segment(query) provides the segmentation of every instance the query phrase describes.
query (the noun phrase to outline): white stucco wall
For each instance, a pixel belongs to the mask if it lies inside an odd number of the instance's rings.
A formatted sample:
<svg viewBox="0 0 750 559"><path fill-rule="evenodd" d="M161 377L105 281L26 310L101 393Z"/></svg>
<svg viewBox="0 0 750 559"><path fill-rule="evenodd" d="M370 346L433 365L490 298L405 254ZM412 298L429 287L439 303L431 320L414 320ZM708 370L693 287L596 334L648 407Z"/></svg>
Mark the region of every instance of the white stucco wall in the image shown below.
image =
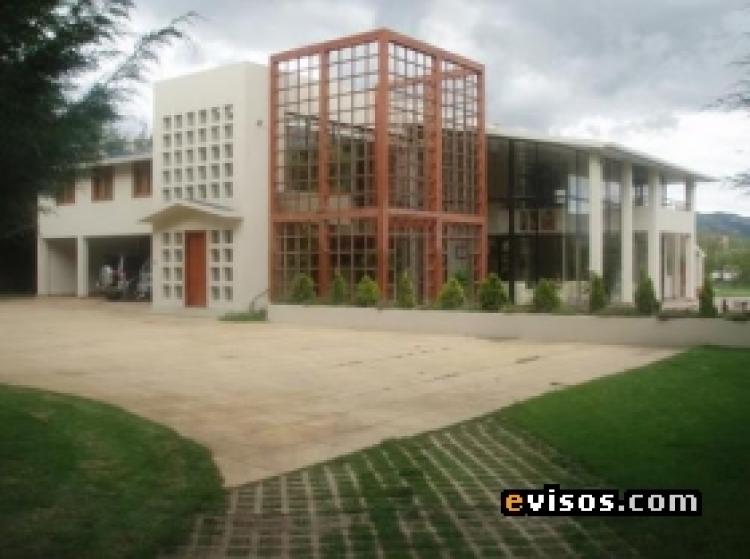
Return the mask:
<svg viewBox="0 0 750 559"><path fill-rule="evenodd" d="M77 174L75 186L75 204L56 205L54 199L42 198L39 203L40 210L38 224L39 236L43 238L54 238L84 236L109 236L139 234L149 234L151 229L149 225L138 221L151 210L151 198L134 198L132 192L133 185L132 164L128 162L114 165L113 188L113 200L91 201L91 172L87 169L81 169Z"/></svg>
<svg viewBox="0 0 750 559"><path fill-rule="evenodd" d="M40 290L46 295L75 295L77 287L77 254L76 239L42 239L39 259L44 261L39 267L40 279Z"/></svg>
<svg viewBox="0 0 750 559"><path fill-rule="evenodd" d="M499 338L519 338L547 342L570 342L677 347L712 344L725 346L750 347L750 322L739 323L721 319L701 319L697 318L662 320L649 317L622 318L616 317L599 317L582 315L568 316L523 313L513 314L430 310L426 311L323 306L269 305L269 318L270 322L349 329L399 331Z"/></svg>
<svg viewBox="0 0 750 559"><path fill-rule="evenodd" d="M182 188L182 199L187 199L187 187L192 186L196 201L228 208L242 218L238 221L226 221L210 215L191 212L171 216L167 221L155 221L153 231L154 307L170 309L182 307L182 301L174 295L174 284L168 298L164 288L174 280L164 278L164 268L169 266L163 259L162 232L207 231L207 304L210 309L247 309L252 299L267 290L268 274L268 130L267 124L269 80L267 67L250 63L239 63L159 82L154 86L154 157L153 161L154 211L168 207L177 199L177 188ZM232 230L232 263L223 261L212 263L210 237L213 230L220 231ZM222 280L212 283L212 266L221 268ZM220 177L211 178L211 165L220 165ZM231 266L232 281L224 280L224 270ZM221 156L214 160L212 149L217 145ZM233 166L231 176L224 173L227 162ZM200 178L199 167L206 167L206 179ZM214 140L211 129L218 126L219 138ZM180 183L175 182L175 172L178 168L182 177ZM200 111L207 111L206 123L201 122ZM206 141L200 141L200 129L205 129ZM231 197L224 189L227 183L232 185ZM206 160L201 160L200 149L206 148ZM232 291L231 301L226 298L226 287ZM233 129L231 135L225 134L227 124ZM231 146L231 155L226 155L225 146ZM219 111L219 119L214 119L214 109ZM217 298L211 287L219 287ZM215 194L214 184L218 184L218 197ZM201 185L205 186L206 194L203 198ZM193 181L187 180L192 171ZM164 117L171 119L168 126ZM168 182L164 171L170 174ZM226 112L231 109L231 119Z"/></svg>

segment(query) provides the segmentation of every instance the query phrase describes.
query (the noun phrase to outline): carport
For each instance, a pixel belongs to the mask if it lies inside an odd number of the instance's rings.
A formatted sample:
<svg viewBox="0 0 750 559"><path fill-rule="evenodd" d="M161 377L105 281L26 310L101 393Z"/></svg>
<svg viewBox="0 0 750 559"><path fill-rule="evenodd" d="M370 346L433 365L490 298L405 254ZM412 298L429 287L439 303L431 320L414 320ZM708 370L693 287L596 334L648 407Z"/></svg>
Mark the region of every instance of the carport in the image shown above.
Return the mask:
<svg viewBox="0 0 750 559"><path fill-rule="evenodd" d="M97 294L101 268L104 264L115 265L121 256L143 263L151 256L151 237L147 235L128 235L126 236L113 236L89 237L85 239L88 252L88 295Z"/></svg>

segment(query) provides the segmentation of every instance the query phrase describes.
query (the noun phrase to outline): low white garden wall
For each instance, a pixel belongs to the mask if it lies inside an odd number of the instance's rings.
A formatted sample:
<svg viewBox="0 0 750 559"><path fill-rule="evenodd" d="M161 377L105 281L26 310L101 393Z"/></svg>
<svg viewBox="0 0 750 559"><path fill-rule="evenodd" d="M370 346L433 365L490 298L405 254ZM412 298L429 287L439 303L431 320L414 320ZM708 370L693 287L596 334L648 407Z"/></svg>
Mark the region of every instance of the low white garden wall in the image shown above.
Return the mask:
<svg viewBox="0 0 750 559"><path fill-rule="evenodd" d="M652 317L602 317L582 315L563 315L515 313L510 314L454 311L382 309L326 306L315 305L311 306L276 304L268 307L268 318L270 322L366 330L406 331L497 338L520 338L529 340L658 346L716 345L738 347L750 347L750 322L733 322L721 319L686 318L662 320Z"/></svg>

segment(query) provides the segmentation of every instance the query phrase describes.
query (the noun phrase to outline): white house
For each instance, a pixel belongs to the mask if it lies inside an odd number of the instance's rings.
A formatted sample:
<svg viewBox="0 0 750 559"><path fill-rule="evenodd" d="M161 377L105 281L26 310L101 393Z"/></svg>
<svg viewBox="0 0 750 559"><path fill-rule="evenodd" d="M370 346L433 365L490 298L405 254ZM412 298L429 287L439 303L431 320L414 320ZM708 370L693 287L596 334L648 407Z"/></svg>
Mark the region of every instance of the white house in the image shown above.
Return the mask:
<svg viewBox="0 0 750 559"><path fill-rule="evenodd" d="M154 87L153 152L102 161L79 172L74 189L65 189L57 199L41 199L38 225L38 294L88 296L92 291L104 253L151 252L153 274L153 306L165 309L191 306L222 310L247 308L253 299L264 297L269 267L265 256L268 244L267 191L268 145L268 67L249 63L239 63L160 82ZM137 190L142 170L148 167L148 184Z"/></svg>

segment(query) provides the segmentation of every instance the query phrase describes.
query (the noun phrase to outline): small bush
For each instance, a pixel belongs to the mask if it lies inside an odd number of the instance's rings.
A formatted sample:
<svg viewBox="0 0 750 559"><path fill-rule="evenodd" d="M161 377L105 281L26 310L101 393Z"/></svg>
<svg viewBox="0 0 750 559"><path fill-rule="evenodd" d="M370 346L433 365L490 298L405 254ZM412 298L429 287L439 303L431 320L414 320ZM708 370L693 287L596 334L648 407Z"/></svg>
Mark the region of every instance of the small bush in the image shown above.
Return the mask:
<svg viewBox="0 0 750 559"><path fill-rule="evenodd" d="M340 305L346 302L347 298L347 287L340 273L337 271L334 276L331 286L330 299L332 304L336 305Z"/></svg>
<svg viewBox="0 0 750 559"><path fill-rule="evenodd" d="M457 278L453 277L443 285L439 293L437 302L439 307L442 309L450 310L460 308L463 304L465 299L464 290L460 282Z"/></svg>
<svg viewBox="0 0 750 559"><path fill-rule="evenodd" d="M314 281L309 275L301 273L294 278L292 285L290 298L293 303L308 303L314 301L316 294Z"/></svg>
<svg viewBox="0 0 750 559"><path fill-rule="evenodd" d="M652 281L648 276L645 271L642 271L640 277L639 283L635 293L635 302L638 312L643 315L652 315L657 313L660 308L660 304L656 297Z"/></svg>
<svg viewBox="0 0 750 559"><path fill-rule="evenodd" d="M555 283L549 279L541 279L537 284L534 290L532 305L535 312L553 312L557 310L561 307L561 300Z"/></svg>
<svg viewBox="0 0 750 559"><path fill-rule="evenodd" d="M378 304L380 297L380 292L377 283L367 275L366 275L361 278L356 287L355 296L355 304L362 307L370 307Z"/></svg>
<svg viewBox="0 0 750 559"><path fill-rule="evenodd" d="M397 284L396 300L398 308L413 308L416 304L413 284L407 272L403 271L399 276Z"/></svg>
<svg viewBox="0 0 750 559"><path fill-rule="evenodd" d="M470 280L469 273L465 270L457 270L452 277L456 279L462 288L465 294L469 290L470 284Z"/></svg>
<svg viewBox="0 0 750 559"><path fill-rule="evenodd" d="M601 276L592 271L590 274L589 313L595 313L605 308L607 304L607 299L604 282Z"/></svg>
<svg viewBox="0 0 750 559"><path fill-rule="evenodd" d="M267 314L265 309L258 309L260 310L240 311L231 311L226 313L219 318L220 321L231 322L261 322L267 320Z"/></svg>
<svg viewBox="0 0 750 559"><path fill-rule="evenodd" d="M480 285L478 295L480 308L485 311L498 311L508 302L508 298L500 279L497 274L491 273Z"/></svg>
<svg viewBox="0 0 750 559"><path fill-rule="evenodd" d="M704 283L699 296L699 316L711 318L716 317L718 314L717 310L714 304L714 292L712 283L710 277L706 276L704 280Z"/></svg>

